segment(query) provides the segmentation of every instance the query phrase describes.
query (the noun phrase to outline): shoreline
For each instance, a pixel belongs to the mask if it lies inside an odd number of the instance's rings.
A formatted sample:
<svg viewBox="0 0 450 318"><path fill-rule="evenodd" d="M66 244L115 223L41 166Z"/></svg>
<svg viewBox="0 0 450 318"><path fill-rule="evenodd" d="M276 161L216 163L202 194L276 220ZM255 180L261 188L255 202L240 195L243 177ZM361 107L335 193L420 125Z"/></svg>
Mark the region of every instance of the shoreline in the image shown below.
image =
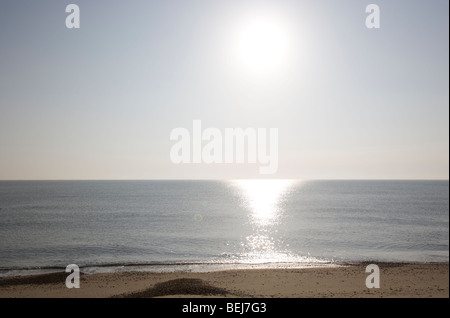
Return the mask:
<svg viewBox="0 0 450 318"><path fill-rule="evenodd" d="M132 271L86 274L81 268L80 289L68 289L65 285L66 277L70 274L63 271L54 273L25 276L0 277L0 298L89 298L130 297L134 298L147 297L208 297L247 298L362 298L370 297L381 298L411 298L415 297L424 298L449 298L449 263L357 262L343 262L329 265L310 266L299 268L271 268L231 269L201 272L189 271L168 271L164 272L148 271ZM368 289L365 284L368 275L365 271L367 264L378 264L380 271L380 288Z"/></svg>
<svg viewBox="0 0 450 318"><path fill-rule="evenodd" d="M331 267L359 266L373 264L380 264L386 267L400 266L405 265L449 265L449 261L432 261L428 262L414 261L387 261L366 260L362 261L334 261L312 262L277 262L255 263L223 263L201 262L166 262L144 263L116 263L93 265L79 265L80 272L90 275L95 274L108 274L138 272L162 273L185 272L203 273L236 270L271 269L297 269ZM66 266L61 266L16 267L0 267L0 280L10 278L28 276L37 276L65 272Z"/></svg>

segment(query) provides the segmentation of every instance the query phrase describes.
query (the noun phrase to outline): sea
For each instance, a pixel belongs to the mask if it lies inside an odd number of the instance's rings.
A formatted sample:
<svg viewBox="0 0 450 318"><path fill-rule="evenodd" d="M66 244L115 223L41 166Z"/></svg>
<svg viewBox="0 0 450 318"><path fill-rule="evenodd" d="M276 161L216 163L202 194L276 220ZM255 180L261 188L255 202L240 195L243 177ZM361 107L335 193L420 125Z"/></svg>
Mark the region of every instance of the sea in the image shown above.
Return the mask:
<svg viewBox="0 0 450 318"><path fill-rule="evenodd" d="M410 262L429 263L449 261L449 181L379 180L299 180L251 179L215 181L204 180L104 181L0 181L0 276L18 275L58 271L70 264L77 264L85 273L131 271L208 271L224 269L261 267L274 268L325 266L342 262Z"/></svg>

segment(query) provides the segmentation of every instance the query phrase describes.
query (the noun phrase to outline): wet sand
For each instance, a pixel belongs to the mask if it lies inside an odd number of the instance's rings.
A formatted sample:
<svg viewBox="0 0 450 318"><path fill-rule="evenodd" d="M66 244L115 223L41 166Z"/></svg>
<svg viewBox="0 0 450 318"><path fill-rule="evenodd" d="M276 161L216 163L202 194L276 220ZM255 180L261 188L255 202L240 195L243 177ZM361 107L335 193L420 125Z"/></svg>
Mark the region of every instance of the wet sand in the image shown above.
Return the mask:
<svg viewBox="0 0 450 318"><path fill-rule="evenodd" d="M365 283L368 275L365 271L367 263L345 264L328 267L293 269L249 269L206 272L133 272L86 274L81 275L79 289L68 289L65 285L65 279L69 274L65 272L30 276L0 278L0 297L39 298L90 298L99 297L103 298L114 297L191 297L274 298L366 298L370 297L383 298L437 298L449 298L449 263L439 264L377 263L380 269L380 288L368 289Z"/></svg>

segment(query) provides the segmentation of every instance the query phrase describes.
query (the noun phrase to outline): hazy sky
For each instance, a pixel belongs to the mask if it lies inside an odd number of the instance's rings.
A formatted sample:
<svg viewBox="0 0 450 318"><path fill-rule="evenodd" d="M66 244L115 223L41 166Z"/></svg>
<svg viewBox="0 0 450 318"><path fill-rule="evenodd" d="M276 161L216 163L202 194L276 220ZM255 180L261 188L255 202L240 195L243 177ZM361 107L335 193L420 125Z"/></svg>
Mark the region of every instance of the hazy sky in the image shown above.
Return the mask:
<svg viewBox="0 0 450 318"><path fill-rule="evenodd" d="M8 0L0 3L0 179L182 179L223 178L378 179L449 179L449 2L445 0L421 1L337 0L303 1L192 0L136 1L26 1ZM195 119L201 120L204 127L279 128L279 156L278 173L264 177L258 173L259 164L172 164L169 153L175 142L168 139L173 128L184 127L191 131ZM265 33L265 56L248 47L244 53L241 45L251 42L245 32L259 24ZM371 3L379 5L381 12L381 29L369 29L365 27L366 6ZM66 6L70 3L78 4L81 12L81 29L66 29Z"/></svg>

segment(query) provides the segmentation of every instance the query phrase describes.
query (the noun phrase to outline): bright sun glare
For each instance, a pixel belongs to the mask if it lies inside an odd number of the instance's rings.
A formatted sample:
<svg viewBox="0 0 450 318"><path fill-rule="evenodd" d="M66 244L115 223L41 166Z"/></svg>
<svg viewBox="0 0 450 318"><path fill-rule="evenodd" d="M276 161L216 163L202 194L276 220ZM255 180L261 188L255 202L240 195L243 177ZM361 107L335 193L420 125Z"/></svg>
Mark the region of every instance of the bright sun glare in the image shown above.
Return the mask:
<svg viewBox="0 0 450 318"><path fill-rule="evenodd" d="M254 71L267 71L274 70L281 66L286 60L288 53L288 36L287 31L282 22L273 17L263 16L251 19L246 21L238 31L237 42L237 56L240 61L241 65Z"/></svg>
<svg viewBox="0 0 450 318"><path fill-rule="evenodd" d="M283 216L283 208L282 204L286 195L290 192L292 188L297 182L296 180L272 180L255 179L251 180L234 180L232 185L236 186L243 199L242 204L249 213L249 219L252 225L254 232L245 238L245 254L248 261L253 263L280 262L291 259L289 253L283 250L279 250L279 246L275 234L277 231L279 219Z"/></svg>
<svg viewBox="0 0 450 318"><path fill-rule="evenodd" d="M279 214L280 207L278 206L283 196L296 181L290 180L262 180L257 179L253 180L235 180L234 182L242 192L245 199L245 205L251 212L252 221L260 225L268 225L275 221Z"/></svg>

